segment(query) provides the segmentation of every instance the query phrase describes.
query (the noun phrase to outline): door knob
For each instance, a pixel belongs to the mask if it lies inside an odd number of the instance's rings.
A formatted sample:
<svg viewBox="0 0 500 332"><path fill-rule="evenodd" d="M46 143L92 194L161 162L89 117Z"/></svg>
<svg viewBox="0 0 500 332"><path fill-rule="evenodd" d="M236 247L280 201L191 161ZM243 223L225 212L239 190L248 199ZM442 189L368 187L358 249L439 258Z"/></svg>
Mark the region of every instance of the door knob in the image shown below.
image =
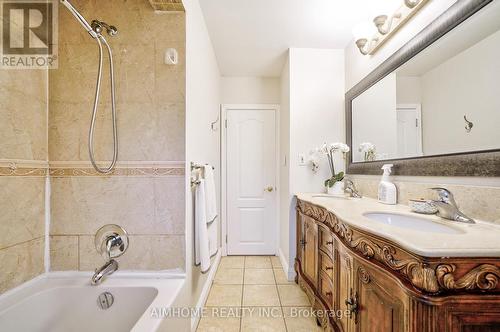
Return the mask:
<svg viewBox="0 0 500 332"><path fill-rule="evenodd" d="M270 192L272 192L274 190L273 186L267 186L269 187L265 188L265 191Z"/></svg>

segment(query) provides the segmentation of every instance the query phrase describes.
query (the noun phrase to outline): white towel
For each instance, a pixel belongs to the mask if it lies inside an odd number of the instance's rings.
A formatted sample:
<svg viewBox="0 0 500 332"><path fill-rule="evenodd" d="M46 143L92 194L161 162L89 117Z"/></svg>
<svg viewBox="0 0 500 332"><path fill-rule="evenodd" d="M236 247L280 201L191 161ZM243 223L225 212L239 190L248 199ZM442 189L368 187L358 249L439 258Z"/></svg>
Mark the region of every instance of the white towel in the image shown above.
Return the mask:
<svg viewBox="0 0 500 332"><path fill-rule="evenodd" d="M209 165L205 165L204 168L205 190L206 204L206 213L207 223L212 223L216 219L218 214L217 211L217 201L215 183L213 167Z"/></svg>
<svg viewBox="0 0 500 332"><path fill-rule="evenodd" d="M200 183L196 186L195 199L195 257L196 265L200 264L202 273L203 272L209 271L211 262L210 257L210 249L208 229L206 214L205 180L200 179Z"/></svg>
<svg viewBox="0 0 500 332"><path fill-rule="evenodd" d="M207 225L208 227L209 247L210 257L213 257L218 251L219 246L218 243L218 233L219 225L218 227L219 222L217 218L215 221L210 224Z"/></svg>

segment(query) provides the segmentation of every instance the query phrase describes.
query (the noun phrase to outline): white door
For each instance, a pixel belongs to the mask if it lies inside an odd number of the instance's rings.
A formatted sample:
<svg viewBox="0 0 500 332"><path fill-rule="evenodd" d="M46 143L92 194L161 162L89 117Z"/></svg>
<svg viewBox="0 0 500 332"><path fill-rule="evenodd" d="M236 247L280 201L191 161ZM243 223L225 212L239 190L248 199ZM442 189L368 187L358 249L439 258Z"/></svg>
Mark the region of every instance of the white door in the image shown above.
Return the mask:
<svg viewBox="0 0 500 332"><path fill-rule="evenodd" d="M227 110L226 151L226 173L227 229L227 254L232 255L274 255L276 251L276 231L277 225L276 208L276 110L249 109L241 110Z"/></svg>
<svg viewBox="0 0 500 332"><path fill-rule="evenodd" d="M419 105L407 105L409 106L398 105L397 110L397 156L401 158L408 157L422 156L421 128L420 107Z"/></svg>

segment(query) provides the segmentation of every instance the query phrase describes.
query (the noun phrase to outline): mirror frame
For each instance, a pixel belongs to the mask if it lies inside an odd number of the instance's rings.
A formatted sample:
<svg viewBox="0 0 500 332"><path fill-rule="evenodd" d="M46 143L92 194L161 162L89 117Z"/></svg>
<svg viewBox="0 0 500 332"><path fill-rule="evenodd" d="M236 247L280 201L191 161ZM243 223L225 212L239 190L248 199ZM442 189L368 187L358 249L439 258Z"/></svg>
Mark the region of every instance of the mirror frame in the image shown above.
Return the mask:
<svg viewBox="0 0 500 332"><path fill-rule="evenodd" d="M353 162L353 152L348 153L346 160L346 174L381 175L381 165L389 163L394 164L394 175L420 176L480 176L489 177L500 176L500 149L436 155L365 162ZM346 141L352 152L352 103L354 99L422 51L494 0L459 0L403 46L346 93L345 98L346 134Z"/></svg>

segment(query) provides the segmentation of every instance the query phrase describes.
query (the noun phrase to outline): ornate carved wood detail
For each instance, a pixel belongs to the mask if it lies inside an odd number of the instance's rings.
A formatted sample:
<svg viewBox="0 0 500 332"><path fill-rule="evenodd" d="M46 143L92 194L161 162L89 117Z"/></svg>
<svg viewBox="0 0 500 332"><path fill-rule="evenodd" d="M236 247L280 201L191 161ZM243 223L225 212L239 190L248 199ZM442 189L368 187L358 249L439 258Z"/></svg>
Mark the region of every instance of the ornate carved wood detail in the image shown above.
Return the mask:
<svg viewBox="0 0 500 332"><path fill-rule="evenodd" d="M418 289L430 293L436 293L440 290L434 270L426 266L418 260L408 255L403 259L397 259L396 257L405 254L390 245L370 239L360 232L354 230L350 227L343 223L330 212L325 209L303 201L298 200L297 209L302 213L320 222L324 223L347 245L368 259L374 259L398 273Z"/></svg>
<svg viewBox="0 0 500 332"><path fill-rule="evenodd" d="M361 281L365 284L366 284L370 283L371 279L370 275L364 268L360 266L358 269L358 276Z"/></svg>
<svg viewBox="0 0 500 332"><path fill-rule="evenodd" d="M483 264L476 267L467 273L457 279L454 273L456 270L456 266L452 264L441 264L436 269L437 278L440 286L449 290L476 290L487 291L496 289L498 285L500 277L500 268L494 265L488 264Z"/></svg>
<svg viewBox="0 0 500 332"><path fill-rule="evenodd" d="M483 264L469 271L460 269L463 276L457 279L454 274L459 265L455 264L440 262L429 264L419 257L414 256L387 241L370 236L345 224L332 213L323 208L298 199L297 204L297 211L322 223L329 227L343 243L365 258L375 260L403 279L408 281L417 289L425 293L434 294L445 292L468 291L499 291L500 268L491 264Z"/></svg>

